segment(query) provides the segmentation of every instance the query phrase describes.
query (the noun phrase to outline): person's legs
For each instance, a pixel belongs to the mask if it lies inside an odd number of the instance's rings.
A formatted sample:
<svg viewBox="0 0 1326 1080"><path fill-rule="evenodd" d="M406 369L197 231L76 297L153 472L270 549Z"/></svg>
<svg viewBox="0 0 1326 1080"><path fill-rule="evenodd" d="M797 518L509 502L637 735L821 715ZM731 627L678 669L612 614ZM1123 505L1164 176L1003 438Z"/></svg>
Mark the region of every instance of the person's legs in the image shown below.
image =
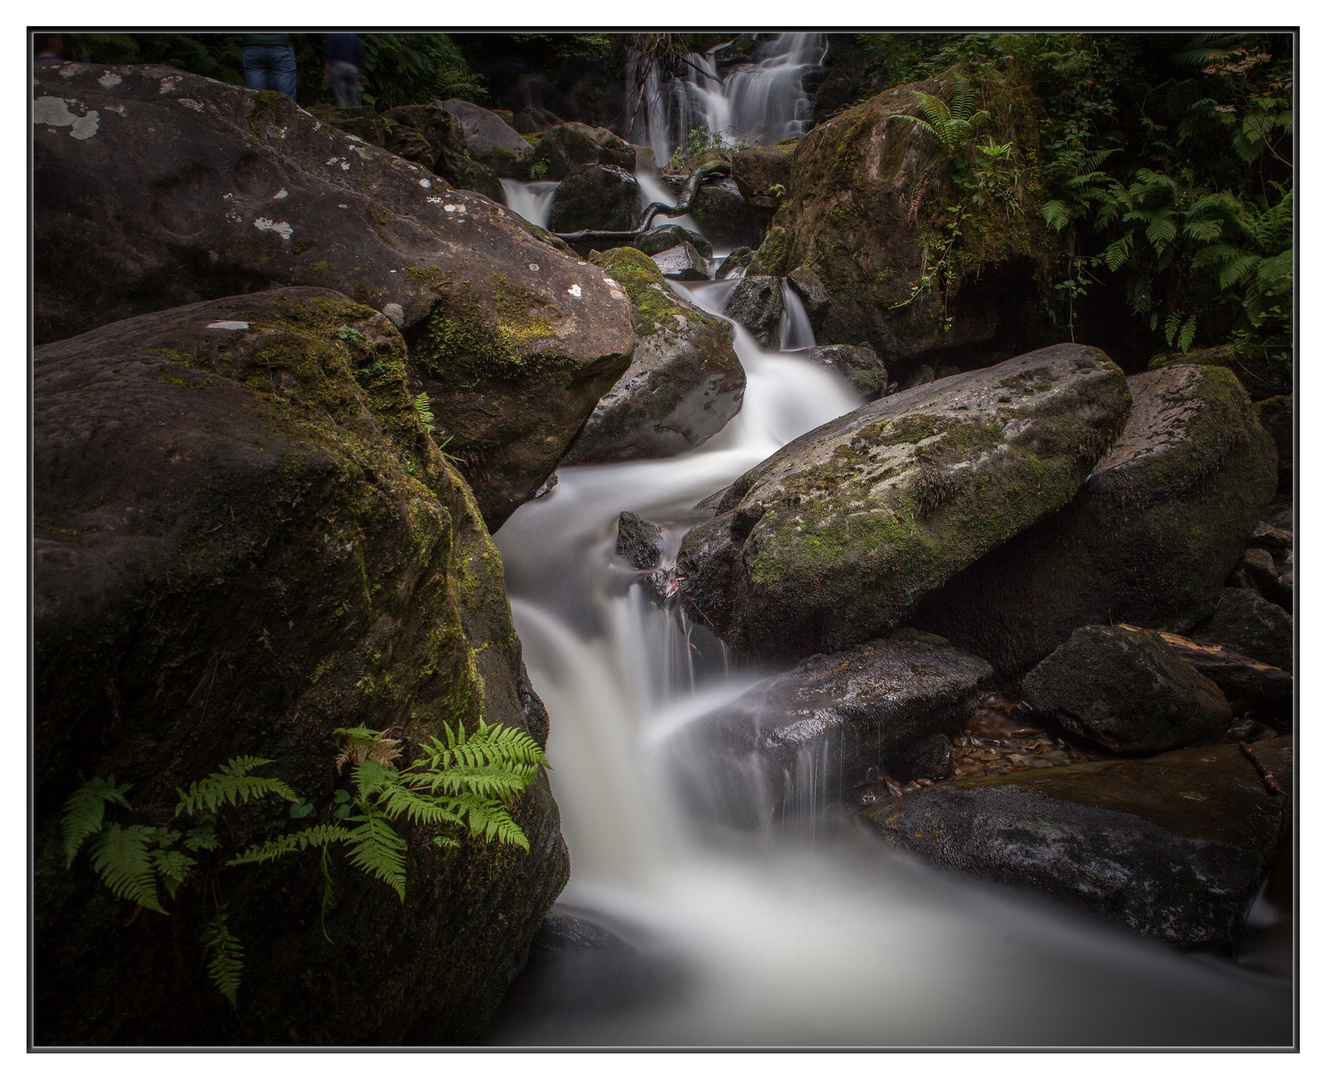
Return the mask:
<svg viewBox="0 0 1326 1080"><path fill-rule="evenodd" d="M296 98L297 87L296 62L293 47L274 47L271 51L273 55L270 62L272 69L272 88L292 99Z"/></svg>
<svg viewBox="0 0 1326 1080"><path fill-rule="evenodd" d="M246 46L243 51L243 65L246 88L261 90L276 88L269 82L269 70L266 60L267 48L262 46Z"/></svg>
<svg viewBox="0 0 1326 1080"><path fill-rule="evenodd" d="M359 79L359 70L351 64L339 60L332 63L331 76L331 83L337 107L359 107L362 103Z"/></svg>

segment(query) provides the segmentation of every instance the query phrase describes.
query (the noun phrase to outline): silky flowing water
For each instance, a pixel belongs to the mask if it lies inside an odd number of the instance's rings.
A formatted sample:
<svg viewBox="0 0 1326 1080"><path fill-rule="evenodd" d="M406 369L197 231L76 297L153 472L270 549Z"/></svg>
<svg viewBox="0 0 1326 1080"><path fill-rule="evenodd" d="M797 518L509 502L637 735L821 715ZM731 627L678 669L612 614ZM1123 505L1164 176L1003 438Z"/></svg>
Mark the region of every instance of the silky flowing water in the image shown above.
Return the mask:
<svg viewBox="0 0 1326 1080"><path fill-rule="evenodd" d="M520 508L496 534L530 678L552 717L547 756L573 871L560 903L618 934L633 950L590 948L549 954L515 984L487 1039L497 1045L598 1046L1281 1046L1292 1040L1288 913L1264 896L1254 907L1241 961L1188 954L1110 927L1029 894L991 886L921 864L848 819L823 813L837 793L816 788L829 763L808 759L797 767L795 803L772 815L758 774L722 794L749 804L746 828L695 813L709 776L703 755L686 755L685 727L770 673L734 663L711 633L649 600L641 575L614 553L618 515L628 509L663 526L669 565L687 528L705 516L695 505L800 434L863 404L835 372L811 361L764 350L738 325L734 344L749 378L743 408L722 432L697 449L673 459L562 469L551 493ZM677 285L678 292L718 315L734 282ZM781 329L784 349L814 344L799 303ZM548 193L518 192L530 210Z"/></svg>

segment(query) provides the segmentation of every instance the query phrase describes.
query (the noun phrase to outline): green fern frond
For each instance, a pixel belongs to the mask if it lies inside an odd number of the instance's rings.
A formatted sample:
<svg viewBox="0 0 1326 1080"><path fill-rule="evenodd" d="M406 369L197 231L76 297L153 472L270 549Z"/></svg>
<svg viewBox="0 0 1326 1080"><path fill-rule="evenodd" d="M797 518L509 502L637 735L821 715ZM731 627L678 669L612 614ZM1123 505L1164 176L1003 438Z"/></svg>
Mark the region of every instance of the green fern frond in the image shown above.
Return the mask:
<svg viewBox="0 0 1326 1080"><path fill-rule="evenodd" d="M1133 242L1133 233L1128 233L1106 247L1104 256L1106 264L1111 271L1117 271L1125 264L1132 250Z"/></svg>
<svg viewBox="0 0 1326 1080"><path fill-rule="evenodd" d="M389 884L404 902L405 872L404 857L407 846L405 841L394 831L384 814L372 805L363 805L364 813L346 819L357 824L349 836L351 864Z"/></svg>
<svg viewBox="0 0 1326 1080"><path fill-rule="evenodd" d="M1184 223L1183 232L1187 237L1202 242L1208 242L1220 239L1223 235L1224 223L1217 219L1210 218L1198 220L1189 220Z"/></svg>
<svg viewBox="0 0 1326 1080"><path fill-rule="evenodd" d="M112 822L101 831L101 838L93 852L93 864L103 881L112 892L141 906L165 914L158 900L153 862L146 844L156 830L146 826L136 825L124 827Z"/></svg>
<svg viewBox="0 0 1326 1080"><path fill-rule="evenodd" d="M188 830L184 839L184 846L191 851L213 851L219 847L219 841L213 829L206 826Z"/></svg>
<svg viewBox="0 0 1326 1080"><path fill-rule="evenodd" d="M1171 214L1154 218L1147 224L1146 235L1158 254L1163 253L1164 249L1176 238L1178 230L1177 223Z"/></svg>
<svg viewBox="0 0 1326 1080"><path fill-rule="evenodd" d="M177 787L180 800L175 809L175 815L214 812L227 803L234 804L272 796L276 796L291 802L299 802L299 796L284 782L279 779L246 775L251 769L271 763L270 759L238 756L203 780L193 782L187 791Z"/></svg>
<svg viewBox="0 0 1326 1080"><path fill-rule="evenodd" d="M222 910L205 925L202 932L202 943L209 977L214 985L233 1007L237 1007L237 995L243 971L243 948L241 942L228 928L226 911Z"/></svg>
<svg viewBox="0 0 1326 1080"><path fill-rule="evenodd" d="M1047 225L1057 231L1061 231L1072 219L1071 208L1061 200L1047 200L1042 209L1042 215Z"/></svg>
<svg viewBox="0 0 1326 1080"><path fill-rule="evenodd" d="M180 885L184 882L193 866L197 864L196 860L179 851L157 849L151 853L152 863L168 895L173 899Z"/></svg>
<svg viewBox="0 0 1326 1080"><path fill-rule="evenodd" d="M448 799L457 807L459 816L463 816L470 833L529 851L528 840L520 827L505 808L485 799L461 793Z"/></svg>
<svg viewBox="0 0 1326 1080"><path fill-rule="evenodd" d="M351 842L354 838L351 830L338 825L320 824L297 832L283 835L252 846L245 851L227 861L227 866L270 861L290 853L315 848L326 848L329 844L337 842Z"/></svg>
<svg viewBox="0 0 1326 1080"><path fill-rule="evenodd" d="M1230 260L1221 270L1218 276L1219 285L1222 289L1243 283L1251 276L1263 259L1256 254L1244 253Z"/></svg>
<svg viewBox="0 0 1326 1080"><path fill-rule="evenodd" d="M64 806L61 829L67 868L71 866L84 841L103 827L105 804L111 802L128 809L129 805L124 796L133 785L116 786L114 774L107 779L96 777L82 785L71 794Z"/></svg>

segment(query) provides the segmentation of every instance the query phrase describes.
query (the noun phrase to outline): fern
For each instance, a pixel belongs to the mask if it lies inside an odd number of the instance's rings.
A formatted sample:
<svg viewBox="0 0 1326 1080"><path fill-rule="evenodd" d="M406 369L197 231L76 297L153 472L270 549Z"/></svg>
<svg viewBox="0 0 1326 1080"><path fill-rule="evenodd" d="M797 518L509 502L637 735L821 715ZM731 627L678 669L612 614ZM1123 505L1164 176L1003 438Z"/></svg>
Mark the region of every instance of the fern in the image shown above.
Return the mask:
<svg viewBox="0 0 1326 1080"><path fill-rule="evenodd" d="M177 788L180 800L175 809L175 815L215 812L226 803L234 804L277 795L290 802L298 802L299 798L289 786L279 779L248 776L248 772L254 768L271 763L271 759L252 757L237 757L203 780L193 782L187 791Z"/></svg>
<svg viewBox="0 0 1326 1080"><path fill-rule="evenodd" d="M976 94L966 77L955 76L951 104L923 92L914 92L916 103L925 115L924 119L903 113L895 114L898 118L918 126L934 135L949 154L955 153L974 139L980 124L990 119L990 115L986 110L972 111Z"/></svg>
<svg viewBox="0 0 1326 1080"><path fill-rule="evenodd" d="M337 772L342 771L346 765L355 765L367 761L372 761L387 765L393 764L400 756L398 749L401 740L387 737L380 732L361 726L350 729L336 729L334 733L341 739L341 748L334 761Z"/></svg>
<svg viewBox="0 0 1326 1080"><path fill-rule="evenodd" d="M183 853L162 848L151 852L152 864L169 897L173 900L179 887L185 880L190 870L197 864L197 860Z"/></svg>
<svg viewBox="0 0 1326 1080"><path fill-rule="evenodd" d="M106 802L111 802L128 809L130 805L124 797L133 785L116 786L114 774L107 779L96 777L77 788L65 803L61 827L67 869L71 866L85 839L101 830L103 823Z"/></svg>
<svg viewBox="0 0 1326 1080"><path fill-rule="evenodd" d="M243 948L240 942L229 929L224 908L205 926L202 933L202 942L209 977L220 993L228 1000L232 1007L237 1007L237 994L243 970Z"/></svg>
<svg viewBox="0 0 1326 1080"><path fill-rule="evenodd" d="M93 852L93 865L108 888L116 895L156 912L165 913L158 899L153 861L147 845L158 833L154 828L141 825L123 827L116 823L110 823L101 832L102 837Z"/></svg>
<svg viewBox="0 0 1326 1080"><path fill-rule="evenodd" d="M405 879L404 857L407 845L391 826L385 814L370 804L363 804L363 813L347 819L358 824L348 838L351 848L349 857L353 866L382 880L395 889L402 902L404 901Z"/></svg>
<svg viewBox="0 0 1326 1080"><path fill-rule="evenodd" d="M316 825L299 832L287 834L251 846L245 851L227 861L225 865L230 866L270 861L290 853L315 848L325 848L332 843L349 841L352 837L350 829L337 825Z"/></svg>

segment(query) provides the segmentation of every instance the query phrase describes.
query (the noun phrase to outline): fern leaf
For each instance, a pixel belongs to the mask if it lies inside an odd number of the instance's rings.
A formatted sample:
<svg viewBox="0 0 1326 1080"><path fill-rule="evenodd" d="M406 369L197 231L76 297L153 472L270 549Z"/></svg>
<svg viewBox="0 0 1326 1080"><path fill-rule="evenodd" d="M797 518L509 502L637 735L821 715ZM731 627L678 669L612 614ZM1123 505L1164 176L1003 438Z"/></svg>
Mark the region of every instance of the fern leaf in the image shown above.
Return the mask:
<svg viewBox="0 0 1326 1080"><path fill-rule="evenodd" d="M1191 347L1195 339L1197 323L1196 316L1194 315L1188 319L1179 332L1177 339L1177 346L1180 351L1187 352Z"/></svg>
<svg viewBox="0 0 1326 1080"><path fill-rule="evenodd" d="M393 829L384 814L371 805L365 805L363 814L347 819L358 824L348 840L351 845L350 860L355 867L380 879L396 890L403 903L404 899L405 877L404 856L407 844Z"/></svg>
<svg viewBox="0 0 1326 1080"><path fill-rule="evenodd" d="M111 822L101 833L102 838L93 852L93 864L103 881L112 892L141 906L165 914L158 899L153 862L147 847L147 841L154 831L150 827L138 825L123 827Z"/></svg>
<svg viewBox="0 0 1326 1080"><path fill-rule="evenodd" d="M276 778L245 776L248 768L270 763L267 759L237 758L203 780L193 782L187 791L177 788L180 800L175 809L175 815L214 812L226 803L233 804L274 796L293 802L299 802L299 796L284 782Z"/></svg>
<svg viewBox="0 0 1326 1080"><path fill-rule="evenodd" d="M1125 264L1132 250L1133 239L1131 233L1127 233L1122 237L1109 245L1105 250L1104 257L1106 264L1111 271L1116 271Z"/></svg>
<svg viewBox="0 0 1326 1080"><path fill-rule="evenodd" d="M505 808L482 798L462 794L451 798L471 833L492 840L529 850L528 840L520 827Z"/></svg>
<svg viewBox="0 0 1326 1080"><path fill-rule="evenodd" d="M1243 253L1234 258L1221 269L1218 279L1221 288L1228 288L1246 281L1262 261L1261 257L1250 253Z"/></svg>
<svg viewBox="0 0 1326 1080"><path fill-rule="evenodd" d="M1146 229L1146 235L1158 254L1162 254L1165 246L1172 242L1177 235L1177 225L1172 215L1168 214L1155 218L1148 223Z"/></svg>
<svg viewBox="0 0 1326 1080"><path fill-rule="evenodd" d="M1071 211L1068 205L1060 200L1048 200L1042 209L1042 215L1047 225L1056 231L1060 231L1071 221Z"/></svg>
<svg viewBox="0 0 1326 1080"><path fill-rule="evenodd" d="M96 777L76 789L65 803L61 826L67 868L71 866L84 841L102 829L106 802L111 802L126 808L130 807L124 795L133 786L129 784L116 787L113 773L108 779Z"/></svg>
<svg viewBox="0 0 1326 1080"><path fill-rule="evenodd" d="M241 942L229 929L225 911L217 912L216 917L205 925L202 932L202 943L209 977L214 985L233 1007L237 1007L237 995L243 971L243 948Z"/></svg>
<svg viewBox="0 0 1326 1080"><path fill-rule="evenodd" d="M315 848L325 848L332 843L353 841L352 831L340 825L320 824L297 832L283 835L252 846L245 851L227 861L227 866L270 861L290 853Z"/></svg>
<svg viewBox="0 0 1326 1080"><path fill-rule="evenodd" d="M237 777L246 775L255 768L273 763L273 759L266 759L253 756L239 756L231 759L226 765L219 767L218 773Z"/></svg>
<svg viewBox="0 0 1326 1080"><path fill-rule="evenodd" d="M182 852L167 850L156 850L151 853L153 866L169 896L174 899L177 890L187 877L189 872L197 861Z"/></svg>

